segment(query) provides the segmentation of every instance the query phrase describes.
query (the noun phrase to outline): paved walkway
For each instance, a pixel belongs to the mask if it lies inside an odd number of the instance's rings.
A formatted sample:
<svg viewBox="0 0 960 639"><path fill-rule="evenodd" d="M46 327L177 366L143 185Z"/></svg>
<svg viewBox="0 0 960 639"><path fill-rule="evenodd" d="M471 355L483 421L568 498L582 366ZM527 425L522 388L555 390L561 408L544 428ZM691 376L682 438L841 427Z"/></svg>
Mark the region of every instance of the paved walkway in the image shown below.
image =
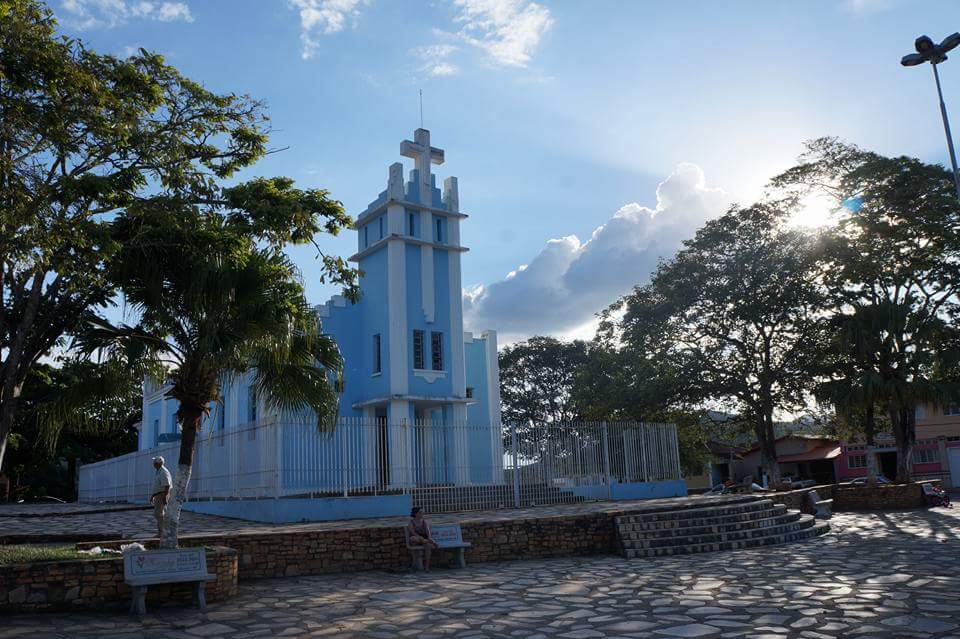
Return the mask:
<svg viewBox="0 0 960 639"><path fill-rule="evenodd" d="M836 515L830 535L798 544L721 553L629 561L615 557L481 564L462 571L440 570L416 577L382 572L241 582L238 598L210 605L206 612L169 607L135 621L122 614L44 614L0 619L0 639L29 638L177 639L267 637L522 637L545 639L715 637L859 637L960 637L960 509L890 513Z"/></svg>
<svg viewBox="0 0 960 639"><path fill-rule="evenodd" d="M71 539L100 541L122 539L148 539L156 536L156 524L150 507L126 507L122 510L91 512L92 508L66 504L58 507L44 505L42 517L32 513L16 517L16 510L10 507L0 514L0 537L15 537L18 543L30 541L30 537L45 538L56 537L58 541ZM530 517L568 516L572 514L614 511L639 511L690 506L744 499L750 496L718 497L697 496L666 499L610 502L592 502L518 509L456 513L430 516L430 520L436 523L453 522L515 520ZM407 523L407 516L296 524L267 524L183 511L181 522L181 535L215 534L234 531L254 533L281 531L285 532L378 527L402 527Z"/></svg>

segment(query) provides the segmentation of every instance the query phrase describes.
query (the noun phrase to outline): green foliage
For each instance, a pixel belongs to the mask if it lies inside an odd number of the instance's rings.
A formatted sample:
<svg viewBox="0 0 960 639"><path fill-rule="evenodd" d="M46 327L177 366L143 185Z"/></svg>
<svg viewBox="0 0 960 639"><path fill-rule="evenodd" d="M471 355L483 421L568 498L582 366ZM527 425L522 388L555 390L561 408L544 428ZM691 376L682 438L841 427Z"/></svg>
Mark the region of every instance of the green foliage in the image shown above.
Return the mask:
<svg viewBox="0 0 960 639"><path fill-rule="evenodd" d="M139 380L129 375L124 367L107 362L103 364L74 359L58 361L56 366L42 364L32 368L24 386L20 404L9 440L6 469L13 483L13 493L16 498L50 495L65 499L72 498L75 493L75 472L77 463L90 463L136 450L137 440L136 422L140 419L141 391Z"/></svg>
<svg viewBox="0 0 960 639"><path fill-rule="evenodd" d="M812 383L810 372L816 365L824 327L821 315L825 297L817 281L819 271L817 238L783 226L790 211L766 203L744 208L733 208L724 215L705 224L674 258L661 264L648 286L640 287L607 310L600 335L609 348L616 348L636 372L650 372L659 380L654 384L633 380L634 394L651 399L659 394L665 408L702 407L739 414L752 423L764 450L765 467L776 478L775 454L772 449L774 414L803 408Z"/></svg>
<svg viewBox="0 0 960 639"><path fill-rule="evenodd" d="M52 12L37 0L4 0L0 14L0 408L0 463L28 372L68 334L78 329L89 312L111 302L116 287L114 260L123 240L112 233L111 222L115 217L206 215L217 210L230 224L273 248L288 242L309 242L318 230L334 233L350 223L341 206L321 190L297 190L287 178L261 179L227 188L220 183L267 153L267 119L260 104L246 96L214 93L179 73L160 56L143 50L125 59L98 54L76 40L58 37ZM355 295L354 273L339 257L324 256L324 278L343 285Z"/></svg>
<svg viewBox="0 0 960 639"><path fill-rule="evenodd" d="M908 157L887 158L829 138L812 141L800 163L772 181L795 201L814 191L830 197L842 219L826 240L823 280L832 297L831 312L835 334L819 394L836 405L841 414L866 416L875 410L888 416L899 447L898 480L909 479L911 447L915 438L915 410L922 403L941 404L958 397L960 338L957 322L960 306L960 212L955 197L950 172Z"/></svg>

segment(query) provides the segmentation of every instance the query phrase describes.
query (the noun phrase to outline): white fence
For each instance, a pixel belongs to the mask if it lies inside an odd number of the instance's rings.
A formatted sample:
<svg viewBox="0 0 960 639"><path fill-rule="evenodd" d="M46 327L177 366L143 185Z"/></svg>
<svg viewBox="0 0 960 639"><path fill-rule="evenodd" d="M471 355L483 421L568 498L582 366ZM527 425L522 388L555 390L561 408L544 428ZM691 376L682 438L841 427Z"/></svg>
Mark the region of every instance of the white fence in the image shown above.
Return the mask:
<svg viewBox="0 0 960 639"><path fill-rule="evenodd" d="M291 419L254 423L240 428L201 433L197 441L187 499L204 500L251 498L318 497L412 494L414 503L436 512L551 504L610 498L615 485L680 479L680 471L675 426L668 424L613 423L574 423L501 426L373 421L342 418L330 432L319 432L313 419ZM80 502L147 502L154 476L151 459L162 454L172 472L176 467L180 442L169 442L154 448L80 467L79 498Z"/></svg>

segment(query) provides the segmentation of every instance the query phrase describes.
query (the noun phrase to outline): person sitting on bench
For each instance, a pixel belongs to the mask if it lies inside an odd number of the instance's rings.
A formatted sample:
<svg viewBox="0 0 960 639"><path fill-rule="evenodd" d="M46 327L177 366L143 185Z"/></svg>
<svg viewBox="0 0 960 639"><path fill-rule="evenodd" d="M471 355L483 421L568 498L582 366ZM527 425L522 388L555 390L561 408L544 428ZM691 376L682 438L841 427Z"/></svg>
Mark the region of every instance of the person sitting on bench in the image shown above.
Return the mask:
<svg viewBox="0 0 960 639"><path fill-rule="evenodd" d="M432 549L437 548L438 544L431 539L431 533L429 524L423 515L422 508L418 507L414 507L411 512L411 516L408 526L410 544L423 546L424 552L424 564L426 572L430 570L431 554Z"/></svg>

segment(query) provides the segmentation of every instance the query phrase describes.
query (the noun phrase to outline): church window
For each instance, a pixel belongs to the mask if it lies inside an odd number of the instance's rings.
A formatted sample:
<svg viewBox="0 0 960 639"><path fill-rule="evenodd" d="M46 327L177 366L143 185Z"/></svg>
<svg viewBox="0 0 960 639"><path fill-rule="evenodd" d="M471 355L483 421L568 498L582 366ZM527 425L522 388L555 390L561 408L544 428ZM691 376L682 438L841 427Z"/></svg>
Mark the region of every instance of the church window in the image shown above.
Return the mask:
<svg viewBox="0 0 960 639"><path fill-rule="evenodd" d="M473 387L466 387L466 398L473 398L474 396L474 391Z"/></svg>
<svg viewBox="0 0 960 639"><path fill-rule="evenodd" d="M171 417L171 428L170 433L174 433L178 432L179 428L176 412L175 411Z"/></svg>
<svg viewBox="0 0 960 639"><path fill-rule="evenodd" d="M155 419L153 423L153 431L154 439L155 443L158 442L160 431L160 419Z"/></svg>
<svg viewBox="0 0 960 639"><path fill-rule="evenodd" d="M437 243L443 243L442 228L442 221L440 218L436 218L435 222L436 228L436 239L435 237Z"/></svg>
<svg viewBox="0 0 960 639"><path fill-rule="evenodd" d="M381 373L382 360L381 357L381 335L376 333L373 337L373 373Z"/></svg>
<svg viewBox="0 0 960 639"><path fill-rule="evenodd" d="M424 331L420 330L413 330L413 346L414 368L417 369L424 369Z"/></svg>
<svg viewBox="0 0 960 639"><path fill-rule="evenodd" d="M412 237L416 237L415 214L410 212L408 215L408 235Z"/></svg>
<svg viewBox="0 0 960 639"><path fill-rule="evenodd" d="M431 332L431 339L432 369L438 371L443 370L442 336L442 332Z"/></svg>
<svg viewBox="0 0 960 639"><path fill-rule="evenodd" d="M380 216L378 219L379 239L383 239L384 235L383 220L383 216Z"/></svg>
<svg viewBox="0 0 960 639"><path fill-rule="evenodd" d="M253 385L248 387L248 422L252 423L257 420L258 406L256 391Z"/></svg>

